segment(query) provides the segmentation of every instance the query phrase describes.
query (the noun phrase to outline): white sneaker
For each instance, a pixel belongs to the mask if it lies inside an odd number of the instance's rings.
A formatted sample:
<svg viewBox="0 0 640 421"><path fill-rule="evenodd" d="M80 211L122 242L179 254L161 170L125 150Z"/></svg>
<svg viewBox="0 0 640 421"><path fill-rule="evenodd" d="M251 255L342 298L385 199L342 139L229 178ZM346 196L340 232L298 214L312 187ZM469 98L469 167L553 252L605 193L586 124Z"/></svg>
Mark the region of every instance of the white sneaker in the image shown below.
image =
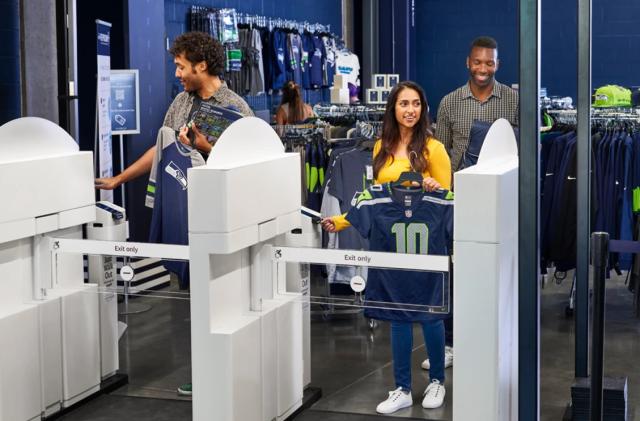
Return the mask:
<svg viewBox="0 0 640 421"><path fill-rule="evenodd" d="M422 402L422 407L426 409L433 409L438 408L443 405L444 400L446 393L445 387L437 380L433 380L427 387L424 393L424 398Z"/></svg>
<svg viewBox="0 0 640 421"><path fill-rule="evenodd" d="M453 364L453 348L448 346L445 346L445 369L451 367ZM426 370L430 370L430 362L428 358L421 363L421 367Z"/></svg>
<svg viewBox="0 0 640 421"><path fill-rule="evenodd" d="M389 392L389 396L388 399L382 402L377 406L376 411L381 414L390 414L395 412L403 408L409 407L413 404L411 392L405 392L400 386L396 390Z"/></svg>

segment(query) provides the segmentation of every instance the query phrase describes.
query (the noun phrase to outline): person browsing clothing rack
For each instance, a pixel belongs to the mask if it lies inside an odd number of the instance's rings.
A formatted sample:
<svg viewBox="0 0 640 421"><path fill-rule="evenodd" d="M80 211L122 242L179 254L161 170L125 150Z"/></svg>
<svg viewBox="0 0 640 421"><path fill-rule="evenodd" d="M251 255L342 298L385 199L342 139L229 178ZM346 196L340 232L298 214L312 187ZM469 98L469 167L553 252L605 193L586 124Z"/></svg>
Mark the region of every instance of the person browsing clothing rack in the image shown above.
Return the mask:
<svg viewBox="0 0 640 421"><path fill-rule="evenodd" d="M429 117L427 100L423 90L418 84L410 81L403 81L392 90L388 99L383 120L382 136L375 144L373 154L373 172L375 183L380 184L396 181L403 172L412 171L422 173L422 187L427 191L434 191L441 188L451 189L451 163L443 144L434 138ZM390 392L388 398L377 406L376 411L383 414L389 414L413 404L411 392L411 358L413 342L413 321L391 321L391 334L394 374L396 389ZM428 409L441 407L444 401L445 393L444 382L445 378L444 327L442 318L434 318L420 322L431 363L430 381L425 391L422 406ZM350 226L344 214L322 219L322 225L325 230L331 232L340 231Z"/></svg>
<svg viewBox="0 0 640 421"><path fill-rule="evenodd" d="M316 116L311 107L311 106L303 101L300 86L293 81L288 81L282 89L282 98L281 103L276 113L275 119L277 125L297 124L301 123L311 117Z"/></svg>

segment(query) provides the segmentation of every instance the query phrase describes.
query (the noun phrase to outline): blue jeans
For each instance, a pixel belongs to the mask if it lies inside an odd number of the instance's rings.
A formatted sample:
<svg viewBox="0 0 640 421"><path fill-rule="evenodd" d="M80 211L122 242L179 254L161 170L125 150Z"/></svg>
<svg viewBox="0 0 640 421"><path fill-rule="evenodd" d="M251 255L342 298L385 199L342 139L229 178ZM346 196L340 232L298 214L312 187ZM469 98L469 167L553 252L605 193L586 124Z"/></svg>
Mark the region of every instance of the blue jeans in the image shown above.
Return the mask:
<svg viewBox="0 0 640 421"><path fill-rule="evenodd" d="M396 387L401 387L406 390L411 390L411 358L413 346L413 322L399 322L395 321L391 323L391 336L394 372ZM430 362L430 381L438 380L443 384L445 379L444 362L445 333L444 328L444 324L442 320L421 321L422 328Z"/></svg>

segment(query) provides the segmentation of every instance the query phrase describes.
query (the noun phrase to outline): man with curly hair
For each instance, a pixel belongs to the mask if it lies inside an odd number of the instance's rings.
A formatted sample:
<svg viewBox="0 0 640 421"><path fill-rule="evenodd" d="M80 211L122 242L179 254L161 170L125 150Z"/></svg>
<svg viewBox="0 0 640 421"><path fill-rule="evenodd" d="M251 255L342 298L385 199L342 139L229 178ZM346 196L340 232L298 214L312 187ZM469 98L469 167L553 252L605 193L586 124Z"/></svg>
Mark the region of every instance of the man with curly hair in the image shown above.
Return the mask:
<svg viewBox="0 0 640 421"><path fill-rule="evenodd" d="M171 128L179 133L178 138L182 143L189 144L189 130L186 126L193 112L198 109L201 102L205 101L217 106L234 109L245 116L254 116L253 112L243 99L227 87L220 77L224 73L225 63L225 55L223 47L220 42L203 32L188 32L177 37L170 50L176 67L175 75L180 81L185 90L176 96L165 115L163 126ZM96 188L110 190L114 189L123 184L151 171L157 147L154 145L149 149L136 161L119 174L109 178L99 178L95 180ZM192 126L195 146L203 154L207 154L211 151L212 146L204 135L198 131L197 127Z"/></svg>
<svg viewBox="0 0 640 421"><path fill-rule="evenodd" d="M158 174L158 165L168 147L178 142L196 147L187 152L189 166L204 165L206 156L212 151L212 145L207 137L199 131L195 123L188 129L187 124L204 101L216 106L233 109L244 116L253 116L253 112L245 101L227 87L220 77L224 73L225 63L225 54L221 43L202 32L190 32L178 36L170 49L176 68L175 74L185 90L178 94L167 111L155 145L148 150L135 162L119 174L108 178L99 178L95 180L96 188L111 190L144 174L151 173L147 191L146 206L153 208L152 225L149 242L167 242L175 244L188 244L188 232L186 210L186 192L180 192L179 201L183 201L185 206L168 205L168 198L158 200L156 180L162 177L163 171ZM188 264L184 262L176 262L164 261L165 267L177 275L182 290L188 288L189 280ZM186 383L177 389L179 395L192 395L192 383ZM161 228L162 224L170 225L169 236ZM186 190L186 177L175 177L180 178ZM169 220L163 220L167 215L172 215Z"/></svg>

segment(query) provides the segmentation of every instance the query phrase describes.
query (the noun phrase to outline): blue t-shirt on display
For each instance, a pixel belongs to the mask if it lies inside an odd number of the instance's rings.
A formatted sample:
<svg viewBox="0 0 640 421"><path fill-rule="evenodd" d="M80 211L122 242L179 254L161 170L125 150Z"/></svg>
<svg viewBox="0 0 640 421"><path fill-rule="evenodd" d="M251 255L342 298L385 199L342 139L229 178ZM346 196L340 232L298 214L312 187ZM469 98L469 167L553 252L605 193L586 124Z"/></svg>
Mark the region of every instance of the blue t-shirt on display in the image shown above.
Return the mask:
<svg viewBox="0 0 640 421"><path fill-rule="evenodd" d="M310 57L309 61L310 71L310 80L311 88L315 89L321 87L323 84L323 63L325 59L325 54L324 45L321 38L317 35L312 36L313 49L309 53Z"/></svg>
<svg viewBox="0 0 640 421"><path fill-rule="evenodd" d="M376 251L418 254L448 255L452 238L453 204L453 194L448 191L427 192L420 190L397 189L388 184L370 186L358 199L357 203L347 214L346 218L370 244L370 251ZM448 304L448 274L433 272L370 268L365 293L365 316L381 320L418 321L448 317L448 314L436 313L429 311L444 307Z"/></svg>
<svg viewBox="0 0 640 421"><path fill-rule="evenodd" d="M272 82L272 89L277 90L282 89L286 80L285 51L287 47L286 39L287 37L285 33L279 30L274 30L272 33L272 41L271 45L272 51L272 64L271 68Z"/></svg>
<svg viewBox="0 0 640 421"><path fill-rule="evenodd" d="M301 62L302 66L302 87L305 89L312 89L311 83L310 66L310 60L313 54L314 47L313 38L311 34L307 32L301 35L302 45L303 50Z"/></svg>

